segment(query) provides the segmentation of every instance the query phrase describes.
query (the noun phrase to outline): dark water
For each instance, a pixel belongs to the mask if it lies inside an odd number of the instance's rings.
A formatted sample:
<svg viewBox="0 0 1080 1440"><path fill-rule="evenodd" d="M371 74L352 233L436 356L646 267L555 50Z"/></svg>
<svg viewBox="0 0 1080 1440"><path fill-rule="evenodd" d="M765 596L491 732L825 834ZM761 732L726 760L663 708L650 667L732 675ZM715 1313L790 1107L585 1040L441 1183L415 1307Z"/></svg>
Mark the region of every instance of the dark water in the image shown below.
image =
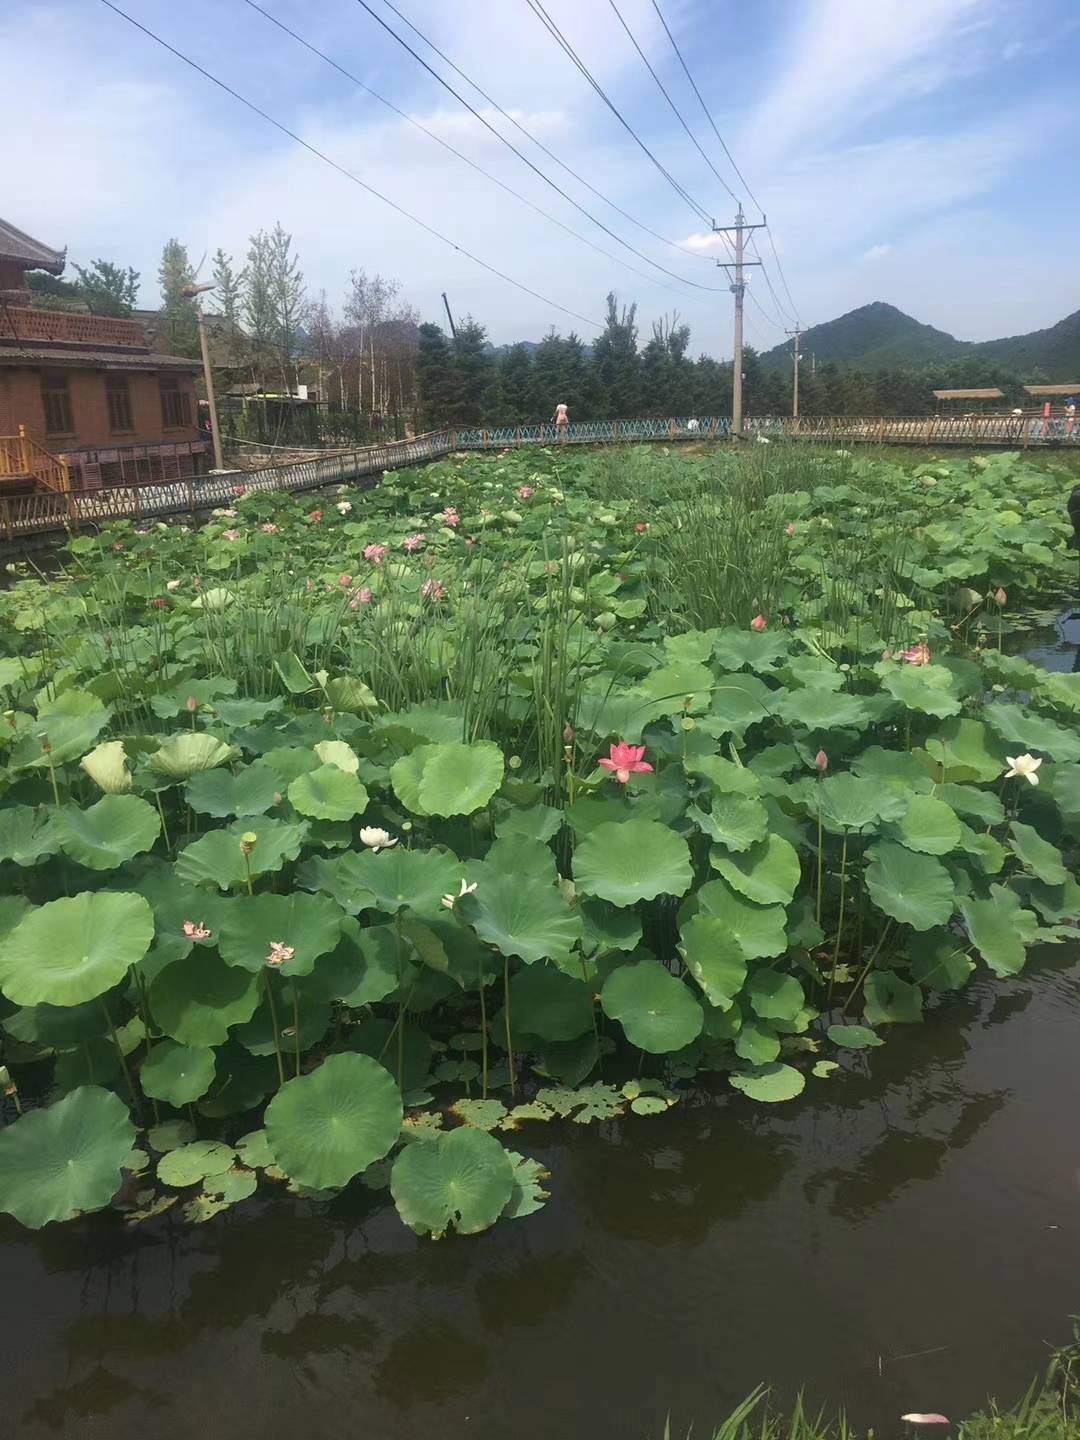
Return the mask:
<svg viewBox="0 0 1080 1440"><path fill-rule="evenodd" d="M549 1440L657 1437L668 1409L679 1426L718 1417L760 1379L849 1407L856 1419L896 1434L895 1416L914 1407L960 1414L992 1391L1012 1398L1046 1362L1046 1343L1067 1339L1069 1314L1080 1309L1080 962L1059 950L1009 987L981 983L949 1005L781 1108L699 1097L662 1116L521 1131L519 1146L550 1163L553 1194L544 1212L477 1237L421 1242L375 1199L348 1196L323 1209L276 1199L195 1228L165 1220L132 1235L107 1216L30 1235L7 1225L0 1232L0 1345L5 1436L240 1440L260 1436Z"/></svg>

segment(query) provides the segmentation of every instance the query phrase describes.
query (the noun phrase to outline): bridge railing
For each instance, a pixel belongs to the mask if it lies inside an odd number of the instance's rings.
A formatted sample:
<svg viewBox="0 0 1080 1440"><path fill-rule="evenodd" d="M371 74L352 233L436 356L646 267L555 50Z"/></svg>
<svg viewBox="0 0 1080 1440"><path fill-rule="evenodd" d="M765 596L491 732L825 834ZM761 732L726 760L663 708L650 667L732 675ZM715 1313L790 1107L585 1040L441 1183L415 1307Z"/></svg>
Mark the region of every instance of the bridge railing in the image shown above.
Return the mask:
<svg viewBox="0 0 1080 1440"><path fill-rule="evenodd" d="M106 488L92 493L39 491L24 495L0 496L0 538L12 541L24 536L92 527L116 519L156 519L231 506L240 490L302 492L355 481L462 452L508 450L522 447L686 441L729 438L732 428L729 417L685 416L681 417L594 421L570 424L562 432L554 425L450 428L353 450L310 455L290 462L155 483ZM856 443L934 445L1080 445L1080 428L1062 417L988 415L927 417L747 417L743 427L744 439L801 439L837 448Z"/></svg>

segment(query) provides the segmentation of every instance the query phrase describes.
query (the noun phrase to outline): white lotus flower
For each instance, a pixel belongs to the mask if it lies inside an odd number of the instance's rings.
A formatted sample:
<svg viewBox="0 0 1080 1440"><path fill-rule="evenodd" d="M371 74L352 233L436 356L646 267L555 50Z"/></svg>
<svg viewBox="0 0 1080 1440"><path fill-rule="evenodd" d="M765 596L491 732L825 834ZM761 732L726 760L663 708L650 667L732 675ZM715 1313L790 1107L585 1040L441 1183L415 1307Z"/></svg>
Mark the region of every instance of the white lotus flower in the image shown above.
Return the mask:
<svg viewBox="0 0 1080 1440"><path fill-rule="evenodd" d="M1036 772L1043 762L1041 758L1037 758L1028 753L1014 757L1006 757L1007 762L1011 768L1006 772L1005 778L1021 777L1027 779L1031 785L1039 785L1039 779Z"/></svg>
<svg viewBox="0 0 1080 1440"><path fill-rule="evenodd" d="M335 508L340 514L345 515L352 511L352 505L347 499L336 503Z"/></svg>
<svg viewBox="0 0 1080 1440"><path fill-rule="evenodd" d="M398 843L396 838L392 838L386 830L379 827L362 827L359 833L361 842L376 853L382 848L389 848Z"/></svg>
<svg viewBox="0 0 1080 1440"><path fill-rule="evenodd" d="M166 582L166 590L169 592L175 592L180 586L182 582L178 579L173 579Z"/></svg>
<svg viewBox="0 0 1080 1440"><path fill-rule="evenodd" d="M460 889L456 897L453 893L448 893L442 896L441 901L442 906L451 910L455 907L458 900L476 891L477 887L477 883L468 884L463 876L460 883Z"/></svg>

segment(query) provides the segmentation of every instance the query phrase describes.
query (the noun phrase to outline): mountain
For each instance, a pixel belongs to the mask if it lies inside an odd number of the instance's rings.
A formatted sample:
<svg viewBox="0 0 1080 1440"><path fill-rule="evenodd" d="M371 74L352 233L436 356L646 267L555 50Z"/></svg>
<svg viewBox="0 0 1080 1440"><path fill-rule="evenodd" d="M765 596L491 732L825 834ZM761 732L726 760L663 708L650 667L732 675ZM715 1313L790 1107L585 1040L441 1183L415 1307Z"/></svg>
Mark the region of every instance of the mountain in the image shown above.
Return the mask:
<svg viewBox="0 0 1080 1440"><path fill-rule="evenodd" d="M888 303L876 301L804 331L800 341L803 355L814 355L817 363L832 362L865 370L944 363L960 359L972 359L1005 365L1021 372L1043 371L1050 380L1070 381L1080 378L1080 310L1050 328L1023 335L982 342L969 342L922 323ZM761 354L760 361L767 368L790 367L790 344L783 344Z"/></svg>

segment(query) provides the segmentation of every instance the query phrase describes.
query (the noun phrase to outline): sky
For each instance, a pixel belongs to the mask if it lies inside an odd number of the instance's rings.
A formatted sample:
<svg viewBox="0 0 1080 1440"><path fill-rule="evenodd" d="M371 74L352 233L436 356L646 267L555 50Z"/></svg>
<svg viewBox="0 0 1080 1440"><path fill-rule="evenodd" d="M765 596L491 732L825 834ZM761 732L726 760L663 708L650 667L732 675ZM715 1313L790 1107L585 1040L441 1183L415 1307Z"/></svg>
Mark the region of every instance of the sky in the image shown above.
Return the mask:
<svg viewBox="0 0 1080 1440"><path fill-rule="evenodd" d="M637 306L643 341L664 315L691 325L691 352L731 355L732 297L716 258L729 252L710 224L731 225L738 196L750 220L770 223L753 237L766 267L751 272L746 340L764 350L798 319L804 328L879 299L964 339L986 339L1047 326L1080 307L1078 160L1080 12L1075 0L659 0L544 0L547 13L657 164L653 162L522 0L393 0L398 11L557 157L548 157L436 57L383 0L365 2L480 111L476 119L356 0L258 0L264 9L355 77L334 69L244 0L115 0L119 7L356 178L350 180L96 0L39 0L0 6L0 54L22 58L5 66L6 133L3 217L84 264L100 256L139 270L143 305L156 304L159 251L171 235L183 240L194 264L220 247L242 261L251 233L280 221L293 237L309 292L339 306L352 268L393 277L424 319L441 320L444 290L457 317L471 312L497 344L540 338L551 328L594 337L610 290ZM515 198L360 87L368 86L514 191ZM723 152L660 22L662 12L740 175ZM693 144L619 22L621 15L711 164ZM370 192L375 191L440 233L442 240ZM534 163L532 170L498 139L502 133Z"/></svg>

